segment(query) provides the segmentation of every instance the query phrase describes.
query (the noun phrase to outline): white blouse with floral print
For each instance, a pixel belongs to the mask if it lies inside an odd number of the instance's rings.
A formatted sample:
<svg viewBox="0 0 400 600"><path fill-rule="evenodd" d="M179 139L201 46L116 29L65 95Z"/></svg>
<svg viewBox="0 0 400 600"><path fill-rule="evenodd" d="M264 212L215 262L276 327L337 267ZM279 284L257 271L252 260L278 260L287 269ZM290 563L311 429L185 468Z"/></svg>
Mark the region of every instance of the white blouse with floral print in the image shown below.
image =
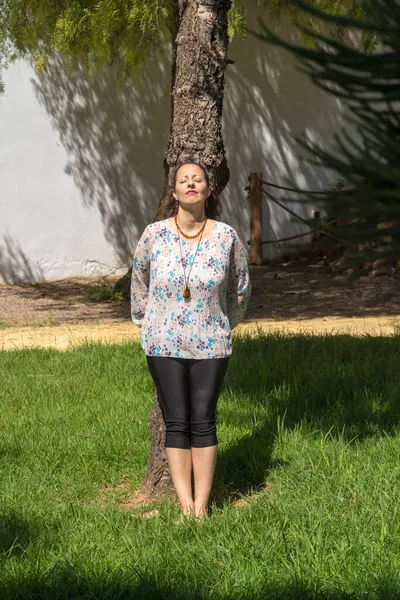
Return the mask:
<svg viewBox="0 0 400 600"><path fill-rule="evenodd" d="M173 231L167 218L150 224L145 229L137 245L133 260L131 287L131 313L133 322L142 329L141 341L144 352L151 356L163 356L198 359L221 358L232 354L231 330L242 320L250 300L251 286L248 267L243 246L236 231L225 223L216 220L208 236L197 243L189 242L180 236L183 261L182 265L178 234ZM191 295L189 299L183 298L184 282L183 266L187 279L191 265L189 285Z"/></svg>

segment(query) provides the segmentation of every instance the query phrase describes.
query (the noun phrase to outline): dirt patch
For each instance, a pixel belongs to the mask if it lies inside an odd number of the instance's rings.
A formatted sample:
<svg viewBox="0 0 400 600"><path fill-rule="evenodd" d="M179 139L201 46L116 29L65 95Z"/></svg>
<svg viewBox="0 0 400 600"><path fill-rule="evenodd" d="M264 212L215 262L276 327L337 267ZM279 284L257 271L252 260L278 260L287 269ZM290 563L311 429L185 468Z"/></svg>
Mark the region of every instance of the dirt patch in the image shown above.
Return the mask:
<svg viewBox="0 0 400 600"><path fill-rule="evenodd" d="M248 312L246 317L252 319L263 318L272 319L312 319L324 317L352 317L391 316L400 315L400 274L396 273L392 276L374 276L366 275L356 276L350 273L334 273L324 260L311 257L301 257L292 261L277 261L266 266L250 267L253 292Z"/></svg>
<svg viewBox="0 0 400 600"><path fill-rule="evenodd" d="M245 331L270 331L353 333L393 334L400 332L400 275L373 277L367 275L355 276L333 272L323 257L311 254L289 261L275 261L263 266L251 266L252 295L245 320L234 330L235 334ZM111 288L119 277L97 278L76 277L37 284L0 284L0 348L8 349L35 346L54 347L66 349L86 341L118 343L140 338L140 330L131 323L129 303L122 299L90 301L93 286L106 284Z"/></svg>
<svg viewBox="0 0 400 600"><path fill-rule="evenodd" d="M68 350L85 343L121 344L140 340L140 329L128 322L111 324L107 323L72 325L66 326L7 328L0 331L0 350L14 350L24 348L54 348L60 350ZM388 317L327 317L312 319L269 319L248 320L238 325L233 332L233 336L246 334L251 335L270 334L276 332L294 334L315 334L387 335L400 334L400 315Z"/></svg>
<svg viewBox="0 0 400 600"><path fill-rule="evenodd" d="M111 288L119 278L115 277L102 278L84 277L77 277L32 284L0 284L0 327L42 326L63 325L75 325L80 323L119 322L125 322L130 319L130 312L128 303L122 300L104 301L94 302L90 300L90 293L93 287L108 284Z"/></svg>

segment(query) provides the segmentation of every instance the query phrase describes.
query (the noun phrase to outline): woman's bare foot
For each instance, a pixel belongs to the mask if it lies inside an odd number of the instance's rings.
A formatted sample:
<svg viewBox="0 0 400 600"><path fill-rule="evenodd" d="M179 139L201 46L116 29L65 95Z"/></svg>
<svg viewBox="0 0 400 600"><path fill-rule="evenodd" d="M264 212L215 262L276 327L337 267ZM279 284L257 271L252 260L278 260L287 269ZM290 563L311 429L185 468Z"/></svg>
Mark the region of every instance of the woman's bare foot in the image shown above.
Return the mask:
<svg viewBox="0 0 400 600"><path fill-rule="evenodd" d="M194 507L192 507L186 510L181 510L181 512L176 522L177 524L181 524L189 521L196 518L195 512L194 511Z"/></svg>
<svg viewBox="0 0 400 600"><path fill-rule="evenodd" d="M198 521L202 522L206 519L208 518L208 510L206 506L202 506L200 507L195 507L195 516Z"/></svg>

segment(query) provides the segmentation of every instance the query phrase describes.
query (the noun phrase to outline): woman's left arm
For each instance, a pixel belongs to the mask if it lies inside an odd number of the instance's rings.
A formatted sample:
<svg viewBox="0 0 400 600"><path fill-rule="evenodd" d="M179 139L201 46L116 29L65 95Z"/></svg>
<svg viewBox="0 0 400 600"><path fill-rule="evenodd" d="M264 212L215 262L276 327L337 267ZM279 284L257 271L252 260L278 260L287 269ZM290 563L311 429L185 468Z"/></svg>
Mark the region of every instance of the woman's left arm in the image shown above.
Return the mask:
<svg viewBox="0 0 400 600"><path fill-rule="evenodd" d="M252 289L248 266L244 249L242 244L236 232L235 233L230 256L229 277L227 291L227 309L229 322L232 329L242 320L247 309L250 299Z"/></svg>

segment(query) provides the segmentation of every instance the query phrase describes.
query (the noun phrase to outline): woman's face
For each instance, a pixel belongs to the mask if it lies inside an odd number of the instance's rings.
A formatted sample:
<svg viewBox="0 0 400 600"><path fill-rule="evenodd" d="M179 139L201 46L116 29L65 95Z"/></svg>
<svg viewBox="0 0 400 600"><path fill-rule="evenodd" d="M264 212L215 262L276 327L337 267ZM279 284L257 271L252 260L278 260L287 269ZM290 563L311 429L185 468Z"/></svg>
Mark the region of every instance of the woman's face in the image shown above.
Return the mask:
<svg viewBox="0 0 400 600"><path fill-rule="evenodd" d="M210 188L208 187L204 172L198 165L192 164L185 164L180 167L176 175L175 189L173 193L174 198L178 200L180 204L190 205L194 204L204 203L210 194Z"/></svg>

